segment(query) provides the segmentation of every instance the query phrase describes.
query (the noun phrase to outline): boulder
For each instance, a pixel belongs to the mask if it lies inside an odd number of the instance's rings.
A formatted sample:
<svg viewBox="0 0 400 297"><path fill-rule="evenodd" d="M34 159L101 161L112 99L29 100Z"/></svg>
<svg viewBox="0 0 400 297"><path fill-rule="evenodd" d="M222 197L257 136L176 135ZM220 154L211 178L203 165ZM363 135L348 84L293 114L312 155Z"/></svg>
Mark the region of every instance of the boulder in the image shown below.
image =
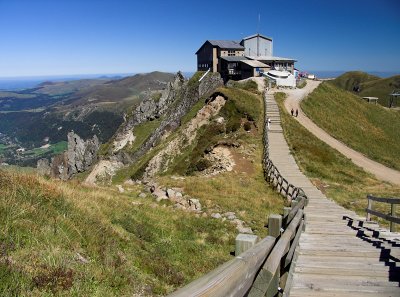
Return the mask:
<svg viewBox="0 0 400 297"><path fill-rule="evenodd" d="M211 217L217 219L221 219L222 217L223 216L219 213L213 213L212 212Z"/></svg>
<svg viewBox="0 0 400 297"><path fill-rule="evenodd" d="M37 170L38 174L45 176L50 176L51 174L51 170L50 163L48 159L41 159L37 161Z"/></svg>
<svg viewBox="0 0 400 297"><path fill-rule="evenodd" d="M126 192L125 191L123 187L121 186L123 185L118 185L115 187L117 187L119 192L122 193Z"/></svg>
<svg viewBox="0 0 400 297"><path fill-rule="evenodd" d="M192 198L188 200L189 204L190 210L195 211L201 211L201 205L199 200L197 199Z"/></svg>
<svg viewBox="0 0 400 297"><path fill-rule="evenodd" d="M97 152L99 149L100 144L98 139L95 134L92 139L84 140L78 135L72 131L68 133L67 137L68 139L68 152L67 150L68 165L71 175L79 172L83 172L87 170L93 163L97 161Z"/></svg>

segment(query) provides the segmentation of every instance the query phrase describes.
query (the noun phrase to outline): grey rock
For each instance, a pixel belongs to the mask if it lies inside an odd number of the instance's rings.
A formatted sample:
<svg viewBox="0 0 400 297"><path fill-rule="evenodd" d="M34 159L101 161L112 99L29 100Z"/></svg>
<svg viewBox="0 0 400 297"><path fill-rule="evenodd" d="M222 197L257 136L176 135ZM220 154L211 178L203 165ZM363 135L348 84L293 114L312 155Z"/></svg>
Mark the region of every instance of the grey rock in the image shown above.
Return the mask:
<svg viewBox="0 0 400 297"><path fill-rule="evenodd" d="M201 205L199 200L197 199L192 198L188 200L189 204L190 210L195 211L201 211Z"/></svg>
<svg viewBox="0 0 400 297"><path fill-rule="evenodd" d="M157 203L158 202L162 200L168 199L168 198L165 191L159 188L155 188L155 189L152 193L152 194L156 199Z"/></svg>
<svg viewBox="0 0 400 297"><path fill-rule="evenodd" d="M97 161L97 152L100 146L99 141L95 134L92 139L89 139L85 141L81 138L77 134L73 132L69 132L67 136L68 140L68 148L67 152L69 172L72 175L77 173L86 171L93 163Z"/></svg>
<svg viewBox="0 0 400 297"><path fill-rule="evenodd" d="M119 192L122 193L126 192L125 191L125 189L121 186L123 185L116 185L116 187L117 187Z"/></svg>
<svg viewBox="0 0 400 297"><path fill-rule="evenodd" d="M219 213L213 213L212 212L211 217L217 219L221 219L222 217L223 216Z"/></svg>
<svg viewBox="0 0 400 297"><path fill-rule="evenodd" d="M37 170L38 174L45 176L50 176L51 174L51 170L50 163L48 159L41 159L37 161Z"/></svg>
<svg viewBox="0 0 400 297"><path fill-rule="evenodd" d="M77 252L75 256L75 259L80 262L84 264L90 263L89 262L89 260L88 260L79 253Z"/></svg>
<svg viewBox="0 0 400 297"><path fill-rule="evenodd" d="M123 184L128 185L133 185L136 183L131 179L129 179L123 182L125 183Z"/></svg>
<svg viewBox="0 0 400 297"><path fill-rule="evenodd" d="M146 198L147 196L145 193L141 192L138 196L141 198Z"/></svg>
<svg viewBox="0 0 400 297"><path fill-rule="evenodd" d="M167 189L166 193L169 198L172 198L176 196L176 192L172 189Z"/></svg>

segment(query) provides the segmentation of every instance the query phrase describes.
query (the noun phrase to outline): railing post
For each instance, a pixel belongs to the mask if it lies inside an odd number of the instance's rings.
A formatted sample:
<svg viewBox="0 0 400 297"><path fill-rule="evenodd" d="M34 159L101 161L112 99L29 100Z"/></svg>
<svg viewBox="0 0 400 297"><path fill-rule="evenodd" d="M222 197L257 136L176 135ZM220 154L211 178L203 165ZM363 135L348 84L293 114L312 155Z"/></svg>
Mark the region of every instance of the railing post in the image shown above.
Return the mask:
<svg viewBox="0 0 400 297"><path fill-rule="evenodd" d="M368 203L367 209L370 210L372 209L372 200L370 198L371 195L369 195L371 194L367 195ZM366 217L366 221L370 221L371 220L371 216L370 213L367 212Z"/></svg>
<svg viewBox="0 0 400 297"><path fill-rule="evenodd" d="M391 216L394 217L396 213L396 204L392 203L391 206ZM395 228L396 230L395 225L397 223L393 222L390 222L390 232L395 232Z"/></svg>
<svg viewBox="0 0 400 297"><path fill-rule="evenodd" d="M260 239L258 236L249 234L238 234L235 241L235 256L237 256L244 252L255 245L259 240Z"/></svg>
<svg viewBox="0 0 400 297"><path fill-rule="evenodd" d="M282 225L282 217L281 215L273 214L269 216L268 221L268 235L272 236L276 238L280 236Z"/></svg>

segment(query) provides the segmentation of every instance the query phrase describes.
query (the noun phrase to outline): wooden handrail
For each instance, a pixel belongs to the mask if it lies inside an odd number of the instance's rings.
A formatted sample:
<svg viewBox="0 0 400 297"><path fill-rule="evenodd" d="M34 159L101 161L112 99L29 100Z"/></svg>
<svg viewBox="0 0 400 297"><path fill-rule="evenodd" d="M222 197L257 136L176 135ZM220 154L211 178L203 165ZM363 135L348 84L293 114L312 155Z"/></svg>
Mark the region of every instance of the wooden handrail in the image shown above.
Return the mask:
<svg viewBox="0 0 400 297"><path fill-rule="evenodd" d="M368 205L366 209L366 220L369 221L371 220L371 215L373 215L384 219L390 222L390 231L393 232L395 231L395 224L400 224L400 218L396 216L396 205L400 203L400 198L391 198L375 197L371 195L367 195L368 203ZM380 202L390 204L391 206L391 210L390 214L386 214L373 210L372 209L372 201Z"/></svg>
<svg viewBox="0 0 400 297"><path fill-rule="evenodd" d="M220 266L214 270L175 292L168 296L173 297L204 296L217 297L233 296L242 297L247 293L253 283L257 273L275 244L276 238L268 236L253 247L240 255Z"/></svg>
<svg viewBox="0 0 400 297"><path fill-rule="evenodd" d="M391 204L400 204L400 198L389 198L375 197L371 195L369 195L366 197L370 200L380 202Z"/></svg>

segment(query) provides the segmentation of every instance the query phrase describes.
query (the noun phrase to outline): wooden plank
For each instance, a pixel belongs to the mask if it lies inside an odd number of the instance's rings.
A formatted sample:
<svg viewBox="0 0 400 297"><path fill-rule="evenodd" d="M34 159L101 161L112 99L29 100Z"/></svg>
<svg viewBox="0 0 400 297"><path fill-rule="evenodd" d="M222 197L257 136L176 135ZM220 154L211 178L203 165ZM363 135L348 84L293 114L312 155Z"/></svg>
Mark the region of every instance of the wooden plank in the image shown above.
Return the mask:
<svg viewBox="0 0 400 297"><path fill-rule="evenodd" d="M297 248L300 237L301 233L302 235L304 221L302 219L299 226L295 237L290 248L285 260L285 268L289 266L291 264L295 249Z"/></svg>
<svg viewBox="0 0 400 297"><path fill-rule="evenodd" d="M220 297L231 296L235 297L244 296L251 286L253 282L257 272L272 249L275 243L275 238L273 237L267 236L256 245L240 255L218 267L214 270L184 287L169 295L171 297L204 296L210 296Z"/></svg>

